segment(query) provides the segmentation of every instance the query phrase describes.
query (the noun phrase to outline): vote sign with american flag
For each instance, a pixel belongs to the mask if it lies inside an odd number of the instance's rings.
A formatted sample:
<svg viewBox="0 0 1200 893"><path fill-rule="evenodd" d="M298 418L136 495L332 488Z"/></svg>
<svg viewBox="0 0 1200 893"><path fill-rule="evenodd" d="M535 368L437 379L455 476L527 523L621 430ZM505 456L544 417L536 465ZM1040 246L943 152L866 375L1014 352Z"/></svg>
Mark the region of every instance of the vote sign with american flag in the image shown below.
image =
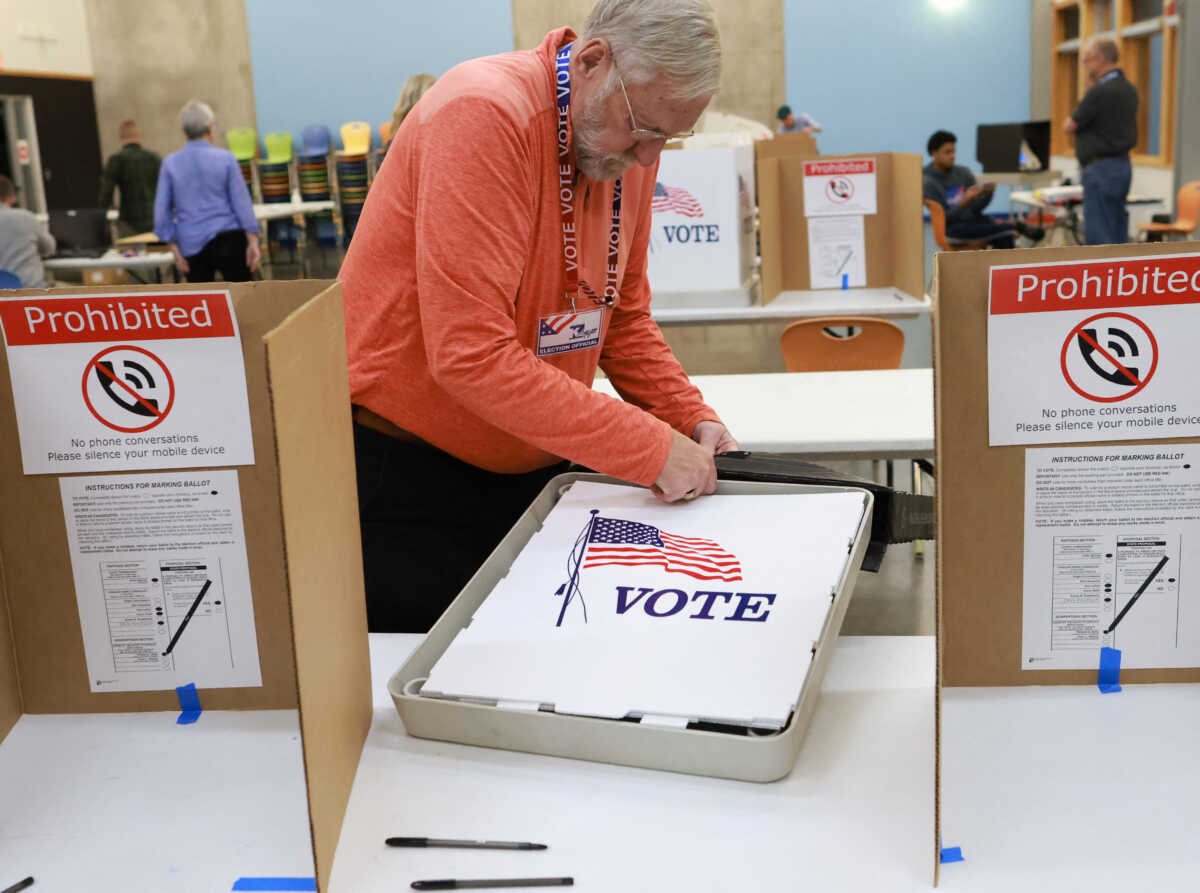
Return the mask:
<svg viewBox="0 0 1200 893"><path fill-rule="evenodd" d="M596 516L589 535L583 562L584 569L607 565L637 566L656 565L670 572L683 574L701 580L742 581L741 568L737 558L712 539L679 536L651 525L633 521Z"/></svg>
<svg viewBox="0 0 1200 893"><path fill-rule="evenodd" d="M672 574L680 574L701 581L739 582L743 579L741 565L736 556L712 539L677 535L650 524L600 515L599 510L593 509L587 523L577 538L567 562L568 580L555 592L561 599L556 626L562 626L571 605L576 602L586 624L588 611L582 588L582 572L590 568L609 566L632 567L659 567Z"/></svg>
<svg viewBox="0 0 1200 893"><path fill-rule="evenodd" d="M700 202L687 189L668 186L658 180L655 185L652 201L652 213L674 212L689 217L696 218L704 216L704 209Z"/></svg>

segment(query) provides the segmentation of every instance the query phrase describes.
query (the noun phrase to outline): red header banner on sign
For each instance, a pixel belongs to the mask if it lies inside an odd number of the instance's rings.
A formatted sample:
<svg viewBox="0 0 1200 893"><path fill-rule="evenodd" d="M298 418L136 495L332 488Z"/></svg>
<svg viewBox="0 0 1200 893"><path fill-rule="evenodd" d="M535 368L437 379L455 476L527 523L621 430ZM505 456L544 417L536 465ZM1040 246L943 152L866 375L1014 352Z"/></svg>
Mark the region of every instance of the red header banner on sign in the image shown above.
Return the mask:
<svg viewBox="0 0 1200 893"><path fill-rule="evenodd" d="M850 175L861 174L875 174L875 159L859 159L857 160L833 161L808 161L804 163L804 176Z"/></svg>
<svg viewBox="0 0 1200 893"><path fill-rule="evenodd" d="M1117 258L1095 261L997 267L991 269L989 303L991 315L1187 304L1200 304L1200 253L1134 258Z"/></svg>
<svg viewBox="0 0 1200 893"><path fill-rule="evenodd" d="M185 292L187 293L125 295L103 294L57 298L38 297L18 298L0 301L0 315L5 341L8 347L76 343L227 337L233 336L235 330L227 295L223 293Z"/></svg>

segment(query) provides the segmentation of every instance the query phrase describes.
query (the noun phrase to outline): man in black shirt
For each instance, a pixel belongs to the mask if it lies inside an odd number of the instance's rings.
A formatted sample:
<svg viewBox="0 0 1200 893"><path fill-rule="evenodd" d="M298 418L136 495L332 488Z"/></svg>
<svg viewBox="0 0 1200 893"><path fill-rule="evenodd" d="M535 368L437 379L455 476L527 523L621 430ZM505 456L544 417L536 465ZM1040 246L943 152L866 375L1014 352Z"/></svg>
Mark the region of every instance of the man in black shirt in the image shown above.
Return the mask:
<svg viewBox="0 0 1200 893"><path fill-rule="evenodd" d="M1077 107L1064 123L1064 131L1075 136L1076 153L1082 170L1084 223L1086 244L1116 244L1128 241L1128 218L1126 202L1131 180L1130 152L1137 143L1137 120L1138 94L1118 66L1119 55L1116 43L1109 38L1095 37L1088 41L1083 50L1082 61L1092 83Z"/></svg>
<svg viewBox="0 0 1200 893"><path fill-rule="evenodd" d="M100 207L109 208L113 205L114 190L120 190L119 228L124 236L152 231L154 224L154 202L161 160L158 154L143 148L138 127L135 121L127 120L120 123L119 134L122 150L108 158L103 174L99 199Z"/></svg>

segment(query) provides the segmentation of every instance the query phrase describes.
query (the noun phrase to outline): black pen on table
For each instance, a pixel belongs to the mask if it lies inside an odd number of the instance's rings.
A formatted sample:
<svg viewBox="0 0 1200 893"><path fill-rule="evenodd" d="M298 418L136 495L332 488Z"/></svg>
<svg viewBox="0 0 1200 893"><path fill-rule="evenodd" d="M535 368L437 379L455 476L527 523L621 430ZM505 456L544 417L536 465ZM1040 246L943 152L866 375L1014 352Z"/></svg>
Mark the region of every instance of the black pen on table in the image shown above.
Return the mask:
<svg viewBox="0 0 1200 893"><path fill-rule="evenodd" d="M34 884L34 878L29 876L13 885L6 888L2 891L0 893L18 893L28 888Z"/></svg>
<svg viewBox="0 0 1200 893"><path fill-rule="evenodd" d="M438 847L521 850L544 850L548 848L545 844L527 842L445 839L421 837L388 837L385 842L388 846L399 847Z"/></svg>
<svg viewBox="0 0 1200 893"><path fill-rule="evenodd" d="M530 844L528 840L451 840L447 838L388 838L383 842L389 846L451 846L459 850L545 850L549 848L544 844Z"/></svg>
<svg viewBox="0 0 1200 893"><path fill-rule="evenodd" d="M482 879L478 880L467 879L421 880L412 882L411 887L417 890L440 890L524 887L572 886L574 882L573 876L552 878Z"/></svg>

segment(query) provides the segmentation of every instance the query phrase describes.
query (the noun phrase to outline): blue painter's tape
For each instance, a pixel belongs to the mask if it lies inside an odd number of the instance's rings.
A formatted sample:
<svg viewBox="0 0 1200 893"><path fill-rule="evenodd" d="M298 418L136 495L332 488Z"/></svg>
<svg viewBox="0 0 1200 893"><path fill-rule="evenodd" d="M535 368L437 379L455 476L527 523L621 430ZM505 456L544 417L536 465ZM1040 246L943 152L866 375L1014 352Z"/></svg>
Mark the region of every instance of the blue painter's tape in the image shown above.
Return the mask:
<svg viewBox="0 0 1200 893"><path fill-rule="evenodd" d="M191 724L196 722L202 713L202 709L194 682L176 688L180 704L181 713L177 720L177 724Z"/></svg>
<svg viewBox="0 0 1200 893"><path fill-rule="evenodd" d="M1114 693L1122 690L1119 680L1121 661L1121 650L1101 647L1100 662L1098 674L1098 686L1101 693Z"/></svg>
<svg viewBox="0 0 1200 893"><path fill-rule="evenodd" d="M848 274L843 273L841 283L841 290L848 290Z"/></svg>
<svg viewBox="0 0 1200 893"><path fill-rule="evenodd" d="M232 891L316 891L317 889L315 877L240 877L233 883Z"/></svg>
<svg viewBox="0 0 1200 893"><path fill-rule="evenodd" d="M961 851L961 847L956 846L942 848L940 852L940 863L944 864L949 863L965 861Z"/></svg>

